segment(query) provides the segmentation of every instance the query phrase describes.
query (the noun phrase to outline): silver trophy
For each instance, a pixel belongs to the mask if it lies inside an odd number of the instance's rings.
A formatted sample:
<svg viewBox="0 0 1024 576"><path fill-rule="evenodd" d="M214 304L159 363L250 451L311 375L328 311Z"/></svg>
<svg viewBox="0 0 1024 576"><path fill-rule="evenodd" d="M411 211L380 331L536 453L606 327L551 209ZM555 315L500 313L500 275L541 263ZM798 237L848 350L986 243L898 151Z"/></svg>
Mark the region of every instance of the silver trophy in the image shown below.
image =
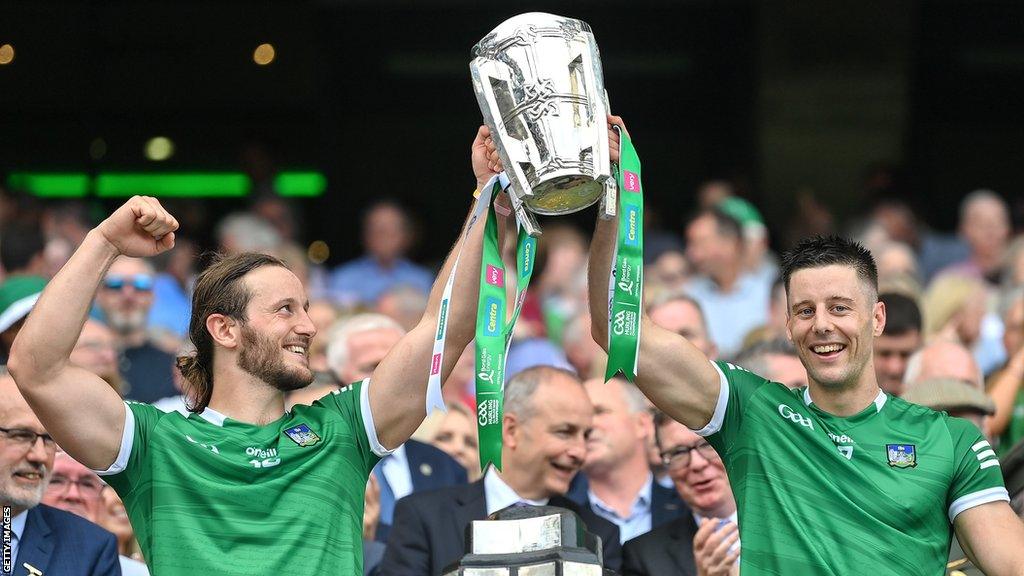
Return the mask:
<svg viewBox="0 0 1024 576"><path fill-rule="evenodd" d="M602 199L602 216L615 216L616 183L612 175L609 157L606 119L608 108L600 57L594 36L588 24L582 21L544 13L525 13L506 20L487 35L473 49L470 67L478 102L511 183L510 197L518 219L531 236L541 234L533 214L560 215L577 212Z"/></svg>

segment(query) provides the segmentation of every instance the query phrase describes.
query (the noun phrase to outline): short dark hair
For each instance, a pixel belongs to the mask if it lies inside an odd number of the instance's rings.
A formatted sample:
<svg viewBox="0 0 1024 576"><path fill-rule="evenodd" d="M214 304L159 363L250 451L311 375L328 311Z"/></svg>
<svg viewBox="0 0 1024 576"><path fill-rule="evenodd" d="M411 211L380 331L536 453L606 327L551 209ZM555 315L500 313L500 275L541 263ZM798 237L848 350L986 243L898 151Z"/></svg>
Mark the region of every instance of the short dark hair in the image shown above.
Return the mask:
<svg viewBox="0 0 1024 576"><path fill-rule="evenodd" d="M0 263L7 272L14 272L21 271L27 267L35 256L42 254L45 248L45 240L41 231L37 226L26 223L14 222L4 226L0 238Z"/></svg>
<svg viewBox="0 0 1024 576"><path fill-rule="evenodd" d="M743 235L742 224L735 218L720 208L716 207L712 207L703 210L696 215L694 220L704 216L709 216L715 221L717 234L722 237L739 240L743 240Z"/></svg>
<svg viewBox="0 0 1024 576"><path fill-rule="evenodd" d="M879 300L885 305L886 313L886 321L883 334L887 336L908 334L913 331L921 332L923 328L922 316L919 305L912 297L899 293L891 292L879 294Z"/></svg>
<svg viewBox="0 0 1024 576"><path fill-rule="evenodd" d="M781 265L784 284L788 296L792 274L803 269L823 267L831 265L840 265L853 267L860 279L871 286L876 295L878 290L878 273L874 259L869 250L859 243L836 235L818 235L800 240L796 246L783 254Z"/></svg>

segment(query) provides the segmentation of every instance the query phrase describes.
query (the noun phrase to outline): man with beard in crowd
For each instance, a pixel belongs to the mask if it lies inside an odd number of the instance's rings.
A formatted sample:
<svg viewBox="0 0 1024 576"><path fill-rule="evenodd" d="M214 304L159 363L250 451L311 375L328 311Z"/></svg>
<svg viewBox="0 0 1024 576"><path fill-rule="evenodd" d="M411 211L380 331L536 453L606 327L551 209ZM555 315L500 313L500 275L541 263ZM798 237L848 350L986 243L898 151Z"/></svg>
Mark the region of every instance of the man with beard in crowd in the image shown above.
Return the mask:
<svg viewBox="0 0 1024 576"><path fill-rule="evenodd" d="M172 248L178 222L153 198L134 196L92 231L66 265L49 284L15 342L9 366L21 390L52 434L74 459L101 473L122 497L151 571L162 576L188 575L210 571L233 576L270 573L361 575L363 517L365 484L374 464L413 434L425 416L426 384L442 291L455 257L450 255L431 294L430 305L421 323L398 343L369 379L338 390L310 406L285 411L284 392L308 385L313 379L307 354L316 330L307 313L308 299L300 280L276 258L262 254L244 253L217 261L196 279L189 333L197 354L179 359L178 365L188 382L190 414L165 413L150 405L124 402L102 379L70 363L68 357L87 315L92 295L118 256L149 257ZM465 239L448 312L448 338L441 370L443 382L473 335L479 286L483 225L468 218L461 237ZM472 166L480 189L501 169L489 157L497 155L486 127L481 127L472 146Z"/></svg>
<svg viewBox="0 0 1024 576"><path fill-rule="evenodd" d="M16 574L59 574L63 576L120 576L116 541L113 535L88 521L72 514L41 503L54 466L56 445L19 392L14 380L0 366L0 504L10 512L12 566Z"/></svg>
<svg viewBox="0 0 1024 576"><path fill-rule="evenodd" d="M119 363L125 382L123 394L128 399L149 403L177 393L173 383L174 356L154 345L147 331L149 312L153 305L154 268L144 259L121 256L113 262L104 278L96 295L96 301L107 324L116 334L120 351Z"/></svg>

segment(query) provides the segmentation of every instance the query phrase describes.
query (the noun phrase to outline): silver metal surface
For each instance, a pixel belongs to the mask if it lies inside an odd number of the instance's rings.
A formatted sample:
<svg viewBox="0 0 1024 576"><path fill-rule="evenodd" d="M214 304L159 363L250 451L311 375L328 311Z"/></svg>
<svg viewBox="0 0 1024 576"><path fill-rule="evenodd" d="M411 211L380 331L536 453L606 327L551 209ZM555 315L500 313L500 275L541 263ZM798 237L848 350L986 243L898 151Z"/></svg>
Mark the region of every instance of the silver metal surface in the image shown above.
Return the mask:
<svg viewBox="0 0 1024 576"><path fill-rule="evenodd" d="M470 68L478 102L511 182L510 194L517 216L532 236L540 232L531 213L546 215L561 215L576 212L602 200L604 216L615 215L615 183L610 166L606 120L608 108L600 57L593 33L585 22L544 13L526 13L508 19L489 33L473 48Z"/></svg>

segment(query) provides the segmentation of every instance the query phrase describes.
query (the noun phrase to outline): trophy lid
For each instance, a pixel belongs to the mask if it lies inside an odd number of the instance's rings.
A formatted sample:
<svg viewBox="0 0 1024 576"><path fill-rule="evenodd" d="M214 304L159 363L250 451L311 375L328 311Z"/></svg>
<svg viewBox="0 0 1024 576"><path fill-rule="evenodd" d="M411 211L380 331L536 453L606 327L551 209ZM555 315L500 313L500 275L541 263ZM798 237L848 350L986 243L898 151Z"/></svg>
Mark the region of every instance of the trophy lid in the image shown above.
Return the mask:
<svg viewBox="0 0 1024 576"><path fill-rule="evenodd" d="M562 32L569 31L588 33L592 34L592 28L584 21L542 12L530 12L514 16L502 22L472 47L471 54L474 58L486 55L493 52L497 44L511 38L526 34L535 34L538 29L556 29Z"/></svg>

